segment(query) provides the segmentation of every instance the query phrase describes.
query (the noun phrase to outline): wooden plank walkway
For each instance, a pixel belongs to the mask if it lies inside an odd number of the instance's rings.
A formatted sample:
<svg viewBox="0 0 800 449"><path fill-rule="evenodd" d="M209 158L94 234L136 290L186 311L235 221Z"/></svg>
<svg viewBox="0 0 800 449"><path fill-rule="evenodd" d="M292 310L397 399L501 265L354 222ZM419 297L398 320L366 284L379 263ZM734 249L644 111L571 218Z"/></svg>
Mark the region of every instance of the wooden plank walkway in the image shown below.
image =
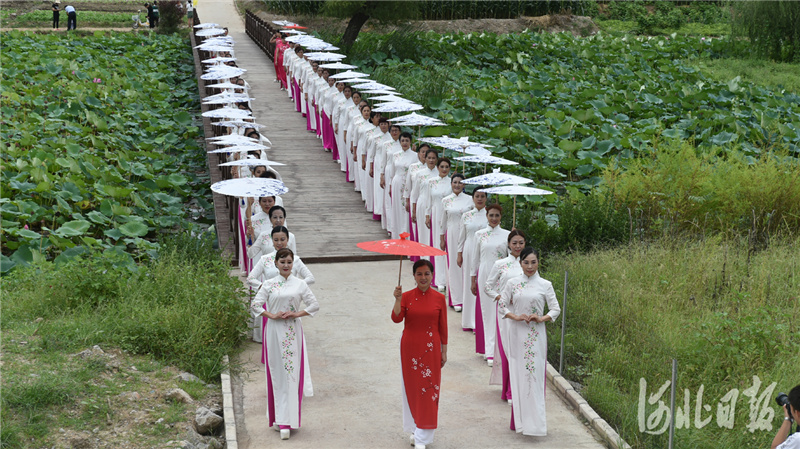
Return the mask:
<svg viewBox="0 0 800 449"><path fill-rule="evenodd" d="M245 33L243 20L232 7L227 11L214 8L214 18L207 15L214 0L203 0L207 16L200 15L201 20L214 22L227 27L236 44L234 48L238 66L248 71L244 76L250 85L250 96L256 99L252 102L253 114L257 122L267 126L261 131L273 143L268 153L270 159L287 165L276 167L290 191L283 198L287 211L287 222L291 231L296 235L298 252L306 263L327 263L345 261L385 260L395 258L364 251L355 246L359 241L387 239L387 234L365 209L359 193L355 192L353 184L346 182L338 164L332 161L331 153L323 151L321 140L306 130L306 121L294 108L286 93L274 83L275 73L272 62ZM211 157L209 165L216 165L216 158Z"/></svg>

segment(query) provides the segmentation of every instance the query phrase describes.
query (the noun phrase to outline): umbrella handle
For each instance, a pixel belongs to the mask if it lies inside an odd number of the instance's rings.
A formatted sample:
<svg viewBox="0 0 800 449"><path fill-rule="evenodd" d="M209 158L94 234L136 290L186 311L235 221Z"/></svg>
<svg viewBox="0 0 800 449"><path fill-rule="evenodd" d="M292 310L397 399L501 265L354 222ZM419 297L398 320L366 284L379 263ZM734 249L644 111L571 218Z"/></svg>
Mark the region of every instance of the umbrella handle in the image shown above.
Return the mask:
<svg viewBox="0 0 800 449"><path fill-rule="evenodd" d="M516 194L513 198L513 214L512 225L512 229L515 229L516 210Z"/></svg>
<svg viewBox="0 0 800 449"><path fill-rule="evenodd" d="M398 286L402 285L401 284L401 279L402 265L403 257L401 254L400 259L400 263L398 275Z"/></svg>

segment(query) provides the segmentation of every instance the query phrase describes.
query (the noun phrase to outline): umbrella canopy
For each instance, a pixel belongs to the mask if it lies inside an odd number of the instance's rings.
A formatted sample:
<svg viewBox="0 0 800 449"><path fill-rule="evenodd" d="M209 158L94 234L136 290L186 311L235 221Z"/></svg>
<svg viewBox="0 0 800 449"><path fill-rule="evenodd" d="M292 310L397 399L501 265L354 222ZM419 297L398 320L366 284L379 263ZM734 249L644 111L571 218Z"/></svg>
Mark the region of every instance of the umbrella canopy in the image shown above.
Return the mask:
<svg viewBox="0 0 800 449"><path fill-rule="evenodd" d="M483 148L492 146L484 143L470 142L469 137L463 137L456 139L452 137L443 136L441 137L427 137L423 139L419 139L420 141L451 150L469 152L464 150L471 147L478 147Z"/></svg>
<svg viewBox="0 0 800 449"><path fill-rule="evenodd" d="M276 20L271 22L274 23L274 24L285 27L297 25L296 23L290 21L284 20Z"/></svg>
<svg viewBox="0 0 800 449"><path fill-rule="evenodd" d="M203 113L202 116L206 117L215 118L230 118L234 119L241 118L247 118L251 117L251 112L249 111L236 108L225 107L219 109L211 110Z"/></svg>
<svg viewBox="0 0 800 449"><path fill-rule="evenodd" d="M240 120L231 120L229 121L224 121L213 123L214 125L231 128L236 127L246 128L250 127L256 129L264 128L266 125L256 123L252 122L248 122Z"/></svg>
<svg viewBox="0 0 800 449"><path fill-rule="evenodd" d="M228 79L240 76L246 72L242 69L226 66L218 66L221 67L227 67L227 69L221 69L208 71L208 72L201 75L201 79L206 80L211 80Z"/></svg>
<svg viewBox="0 0 800 449"><path fill-rule="evenodd" d="M207 138L206 140L211 143L218 145L258 144L258 140L248 137L242 135L234 134L229 134L231 135L226 135Z"/></svg>
<svg viewBox="0 0 800 449"><path fill-rule="evenodd" d="M233 50L233 46L224 45L216 44L202 44L195 47L195 48L206 51L213 52L227 52Z"/></svg>
<svg viewBox="0 0 800 449"><path fill-rule="evenodd" d="M466 184L493 185L504 185L511 184L515 185L532 183L533 180L515 175L506 173L501 173L499 167L491 173L466 179L462 182Z"/></svg>
<svg viewBox="0 0 800 449"><path fill-rule="evenodd" d="M204 37L211 36L223 35L227 32L223 29L219 28L209 27L210 28L205 28L200 30L195 33L198 36Z"/></svg>
<svg viewBox="0 0 800 449"><path fill-rule="evenodd" d="M308 59L312 61L337 61L346 58L346 56L342 56L334 53L317 53L312 56L308 56Z"/></svg>
<svg viewBox="0 0 800 449"><path fill-rule="evenodd" d="M309 42L321 41L321 40L312 36L302 34L300 35L289 36L284 39L285 41L294 43Z"/></svg>
<svg viewBox="0 0 800 449"><path fill-rule="evenodd" d="M337 62L333 63L321 64L320 67L328 69L343 70L354 69L358 67L358 66L343 63L339 62Z"/></svg>
<svg viewBox="0 0 800 449"><path fill-rule="evenodd" d="M394 122L402 122L414 120L418 121L422 120L426 120L432 123L444 124L440 120L435 118L413 112L409 114L389 119L389 121Z"/></svg>
<svg viewBox="0 0 800 449"><path fill-rule="evenodd" d="M346 79L335 79L337 83L338 82L346 83L350 84L357 83L362 83L369 80L366 78L348 78Z"/></svg>
<svg viewBox="0 0 800 449"><path fill-rule="evenodd" d="M320 51L332 51L339 50L340 48L328 43L324 42L320 43L312 44L304 46L309 50Z"/></svg>
<svg viewBox="0 0 800 449"><path fill-rule="evenodd" d="M365 73L349 70L344 72L343 72L332 75L330 75L330 78L338 79L340 78L344 79L351 78L356 79L369 76L370 75ZM324 68L327 66L333 64L326 64L321 66ZM348 64L337 63L335 64L340 64L344 66Z"/></svg>
<svg viewBox="0 0 800 449"><path fill-rule="evenodd" d="M243 197L253 197L260 198L260 197L281 195L286 193L290 190L279 180L267 178L237 178L235 179L223 180L211 185L211 190L216 193L230 196Z"/></svg>
<svg viewBox="0 0 800 449"><path fill-rule="evenodd" d="M221 57L217 56L217 57L212 58L201 61L202 63L209 64L223 63L235 61L237 60L237 58L231 57Z"/></svg>
<svg viewBox="0 0 800 449"><path fill-rule="evenodd" d="M499 186L481 189L478 189L487 193L507 195L549 195L554 193L554 192L542 189L519 185L506 185L504 186Z"/></svg>
<svg viewBox="0 0 800 449"><path fill-rule="evenodd" d="M203 98L204 104L221 104L230 103L245 102L256 99L245 94L229 93L228 92L213 95Z"/></svg>
<svg viewBox="0 0 800 449"><path fill-rule="evenodd" d="M299 35L306 35L307 33L305 32L293 29L283 29L279 31L282 33Z"/></svg>
<svg viewBox="0 0 800 449"><path fill-rule="evenodd" d="M377 112L406 112L420 110L425 108L420 105L416 104L412 102L394 102L392 103L386 103L372 109L372 111Z"/></svg>
<svg viewBox="0 0 800 449"><path fill-rule="evenodd" d="M232 153L237 152L258 151L268 149L270 149L270 147L264 145L248 143L247 144L237 145L226 147L221 148L213 150L207 151L208 154L219 153Z"/></svg>
<svg viewBox="0 0 800 449"><path fill-rule="evenodd" d="M352 86L357 89L368 90L384 90L395 91L395 88L387 85L372 81L373 82L368 82Z"/></svg>
<svg viewBox="0 0 800 449"><path fill-rule="evenodd" d="M285 164L277 162L270 161L265 159L256 159L248 158L219 164L219 166L284 166Z"/></svg>
<svg viewBox="0 0 800 449"><path fill-rule="evenodd" d="M228 82L223 82L225 83L208 84L207 83L205 87L209 88L224 89L244 89L244 86L239 85Z"/></svg>
<svg viewBox="0 0 800 449"><path fill-rule="evenodd" d="M365 90L360 90L361 93L379 95L401 95L400 93L393 90L383 89L369 89ZM362 82L368 81L367 79L357 79L353 81Z"/></svg>
<svg viewBox="0 0 800 449"><path fill-rule="evenodd" d="M311 53L307 53L304 55L310 58L314 56L335 57L341 59L345 58L348 56L342 54L330 52L309 52Z"/></svg>
<svg viewBox="0 0 800 449"><path fill-rule="evenodd" d="M200 23L202 24L194 25L194 28L199 29L212 28L217 27L220 25L216 23Z"/></svg>
<svg viewBox="0 0 800 449"><path fill-rule="evenodd" d="M386 102L410 102L412 101L402 97L394 94L394 91L393 94L383 94L375 96L370 96L368 100L372 100ZM367 93L369 92L364 92Z"/></svg>
<svg viewBox="0 0 800 449"><path fill-rule="evenodd" d="M499 165L518 165L517 162L502 158L494 156L488 155L473 155L469 156L465 156L454 158L458 161L480 163L485 163Z"/></svg>
<svg viewBox="0 0 800 449"><path fill-rule="evenodd" d="M398 285L400 285L400 277L402 269L402 256L439 256L448 254L445 251L407 239L411 235L405 232L400 235L401 239L389 239L385 240L361 242L356 245L360 248L369 251L383 254L400 255L400 270L398 274Z"/></svg>

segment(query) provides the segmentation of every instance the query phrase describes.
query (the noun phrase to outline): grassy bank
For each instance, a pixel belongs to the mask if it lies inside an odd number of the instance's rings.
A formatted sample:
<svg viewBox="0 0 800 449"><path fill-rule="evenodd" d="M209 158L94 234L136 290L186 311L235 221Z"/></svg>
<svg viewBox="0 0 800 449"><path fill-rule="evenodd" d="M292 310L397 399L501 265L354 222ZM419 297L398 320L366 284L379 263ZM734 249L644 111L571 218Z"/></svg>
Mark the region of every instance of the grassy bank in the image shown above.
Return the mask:
<svg viewBox="0 0 800 449"><path fill-rule="evenodd" d="M163 241L156 258L132 271L116 263L114 253L97 254L60 264L47 262L36 266L20 268L3 278L2 323L4 362L2 388L3 441L36 442L35 448L57 439L60 427L77 432L99 428L98 432L110 430L114 422L120 393L137 391L145 400L154 398L160 407L145 412L147 419L130 432L130 437L160 435L159 444L172 438L163 436L179 433L166 429L174 422L185 421L195 408L168 404L163 397L164 392L148 385L148 376L154 381L174 379L175 368L197 375L206 382L215 382L223 368L222 359L225 354L234 355L247 324L247 310L241 299L241 283L228 275L229 268L212 248L210 239L198 239L186 236ZM111 369L106 358L71 356L97 344L124 362ZM206 394L203 383L179 385L200 398ZM151 425L160 418L165 418L160 427Z"/></svg>
<svg viewBox="0 0 800 449"><path fill-rule="evenodd" d="M666 239L652 244L636 244L618 249L554 256L544 260L543 276L553 281L561 302L565 269L570 273L565 377L583 384L583 396L634 448L662 448L667 446L667 434L649 435L641 430L657 431L659 426L640 428L638 409L641 379L647 380L646 398L650 398L670 378L672 358L679 360L677 407L684 407L684 388L690 392L687 427L676 429L676 447L715 448L769 447L782 415L773 402L774 395L797 384L796 368L800 359L793 347L800 335L794 319L800 311L800 240L774 240L767 249L754 253L747 241L725 241L711 238L697 243ZM756 391L756 409L772 408L775 419L765 421L770 427L749 432L751 404L744 391L753 386L753 376L758 376L763 384ZM736 388L739 392L732 429L718 427L718 404L725 394ZM549 329L549 356L551 363L558 364L561 320ZM712 417L700 430L695 423L695 408L701 386L703 390L701 404L712 407L700 411L701 422ZM649 420L656 410L656 404L647 404L644 415ZM775 390L760 397L771 383L777 383ZM669 390L660 399L669 406Z"/></svg>

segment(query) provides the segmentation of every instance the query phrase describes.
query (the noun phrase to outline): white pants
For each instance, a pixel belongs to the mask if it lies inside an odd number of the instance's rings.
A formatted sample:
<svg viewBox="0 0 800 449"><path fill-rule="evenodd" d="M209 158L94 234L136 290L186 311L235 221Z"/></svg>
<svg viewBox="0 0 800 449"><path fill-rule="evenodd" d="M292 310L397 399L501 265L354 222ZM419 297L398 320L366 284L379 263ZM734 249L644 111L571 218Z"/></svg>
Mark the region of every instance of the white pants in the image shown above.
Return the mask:
<svg viewBox="0 0 800 449"><path fill-rule="evenodd" d="M405 432L414 434L416 444L428 445L433 442L435 431L437 429L421 429L417 428L409 407L404 382L401 382L403 401L403 426Z"/></svg>

